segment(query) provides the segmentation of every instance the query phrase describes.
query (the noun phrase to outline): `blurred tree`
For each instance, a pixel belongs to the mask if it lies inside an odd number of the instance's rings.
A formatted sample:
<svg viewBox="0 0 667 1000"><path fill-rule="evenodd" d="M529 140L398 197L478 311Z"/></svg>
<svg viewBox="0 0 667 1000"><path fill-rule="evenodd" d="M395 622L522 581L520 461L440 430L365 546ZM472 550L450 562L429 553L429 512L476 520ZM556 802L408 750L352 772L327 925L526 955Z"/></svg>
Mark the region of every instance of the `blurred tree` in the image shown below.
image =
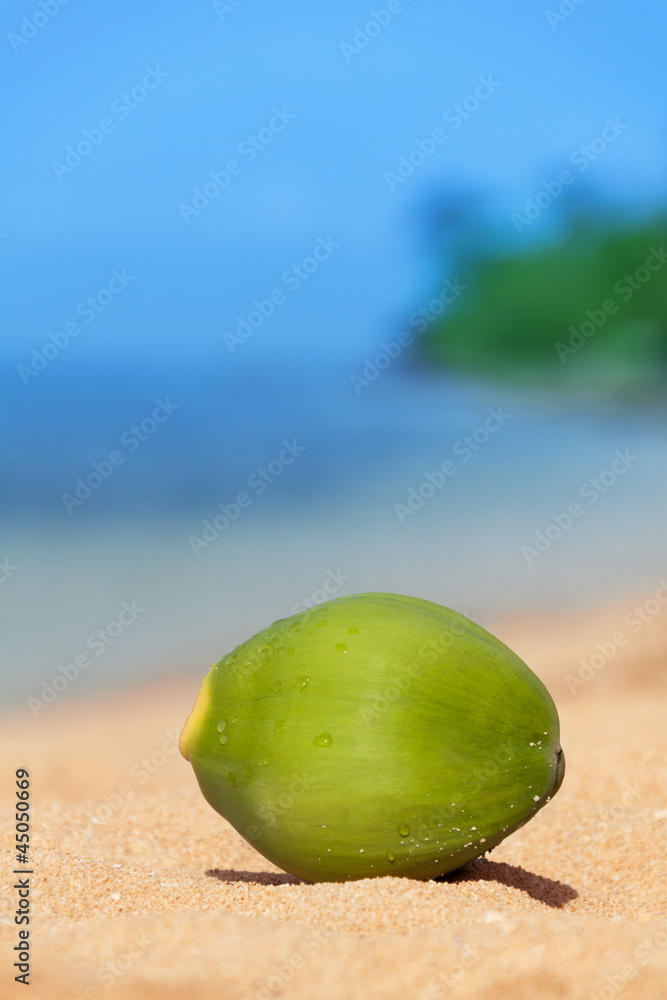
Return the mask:
<svg viewBox="0 0 667 1000"><path fill-rule="evenodd" d="M520 251L481 253L472 249L468 239L459 242L459 252L453 255L457 276L468 286L450 311L433 322L422 336L417 348L425 360L468 372L516 379L578 383L593 389L618 389L662 382L667 376L667 251L664 244L667 232L665 217L634 223L569 211L563 235L556 242Z"/></svg>

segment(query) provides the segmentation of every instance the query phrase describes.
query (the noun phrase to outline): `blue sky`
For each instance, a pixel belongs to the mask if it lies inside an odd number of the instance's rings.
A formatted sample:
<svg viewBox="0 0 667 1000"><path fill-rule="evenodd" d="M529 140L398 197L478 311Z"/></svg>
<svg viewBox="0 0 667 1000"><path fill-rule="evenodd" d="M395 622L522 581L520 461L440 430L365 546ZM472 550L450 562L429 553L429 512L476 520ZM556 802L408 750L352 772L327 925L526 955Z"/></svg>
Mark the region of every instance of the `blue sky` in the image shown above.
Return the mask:
<svg viewBox="0 0 667 1000"><path fill-rule="evenodd" d="M638 205L662 200L665 165L665 10L657 1L636 5L586 0L553 27L545 14L559 5L521 0L507 7L484 0L446 7L435 0L394 1L392 18L356 53L344 48L388 4L345 1L334 6L242 0L236 7L117 2L86 6L71 0L45 22L38 3L13 1L3 5L5 124L9 155L5 156L0 250L8 282L2 354L11 373L45 338L76 318L76 305L106 286L113 269L125 268L134 279L73 345L79 365L126 357L144 362L155 354L207 359L226 368L235 361L221 337L281 283L281 275L309 255L320 237L341 244L243 347L243 362L253 365L293 356L348 365L393 331L433 287L439 263L429 258L418 214L432 196L452 185L466 185L489 199L511 237L510 214L566 164L573 150L598 136L608 116L628 126L579 182ZM497 88L457 130L445 125L448 139L393 191L384 175L443 123L443 113L475 92L480 77L497 81ZM242 167L226 188L186 225L178 207L234 157ZM239 145L271 123L276 108L294 117L250 163L239 155ZM53 167L105 118L113 127L70 174ZM149 66L153 88L132 108L121 97L141 86ZM534 226L534 237L548 234L549 218Z"/></svg>

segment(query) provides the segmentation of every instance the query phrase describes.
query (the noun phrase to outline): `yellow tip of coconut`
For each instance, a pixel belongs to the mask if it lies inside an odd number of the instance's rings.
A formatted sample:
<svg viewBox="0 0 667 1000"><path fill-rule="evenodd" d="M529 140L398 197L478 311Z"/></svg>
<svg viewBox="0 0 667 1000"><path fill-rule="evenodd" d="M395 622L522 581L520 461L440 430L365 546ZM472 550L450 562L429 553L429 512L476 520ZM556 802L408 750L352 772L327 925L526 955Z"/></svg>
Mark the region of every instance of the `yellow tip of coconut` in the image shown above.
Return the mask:
<svg viewBox="0 0 667 1000"><path fill-rule="evenodd" d="M179 739L179 750L183 757L189 761L191 749L199 731L202 722L208 708L210 695L210 672L204 679L199 690L193 707L185 723Z"/></svg>

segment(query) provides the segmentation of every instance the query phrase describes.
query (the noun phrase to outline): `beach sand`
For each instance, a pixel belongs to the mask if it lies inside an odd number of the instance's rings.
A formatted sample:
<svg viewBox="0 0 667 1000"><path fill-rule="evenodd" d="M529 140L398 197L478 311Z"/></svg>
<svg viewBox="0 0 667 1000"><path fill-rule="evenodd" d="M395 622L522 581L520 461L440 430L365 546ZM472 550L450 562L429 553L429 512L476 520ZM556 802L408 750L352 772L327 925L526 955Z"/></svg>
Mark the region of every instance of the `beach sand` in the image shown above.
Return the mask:
<svg viewBox="0 0 667 1000"><path fill-rule="evenodd" d="M6 775L1 787L5 857L12 866L14 768L27 767L31 774L33 807L31 989L13 982L11 950L18 940L11 874L3 881L1 997L28 996L45 1000L149 1000L256 998L371 1000L377 998L508 1000L547 998L650 1000L667 997L667 898L665 844L667 829L667 607L649 616L636 632L623 621L633 603L592 612L501 621L493 630L544 679L558 705L567 766L564 784L554 800L486 857L437 882L386 878L342 884L309 885L281 872L255 852L202 798L190 767L176 750L176 741L202 677L181 677L81 701L69 692L34 719L26 706L4 718L0 740ZM621 629L628 639L596 669L580 667Z"/></svg>

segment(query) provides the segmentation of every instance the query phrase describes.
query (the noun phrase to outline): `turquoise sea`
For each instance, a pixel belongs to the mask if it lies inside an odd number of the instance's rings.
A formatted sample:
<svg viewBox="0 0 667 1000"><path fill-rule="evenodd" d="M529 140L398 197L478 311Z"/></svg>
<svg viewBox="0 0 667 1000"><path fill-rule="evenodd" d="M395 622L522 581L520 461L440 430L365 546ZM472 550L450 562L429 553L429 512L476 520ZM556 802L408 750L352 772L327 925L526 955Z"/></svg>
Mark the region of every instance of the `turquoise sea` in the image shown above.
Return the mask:
<svg viewBox="0 0 667 1000"><path fill-rule="evenodd" d="M28 703L58 676L61 699L175 672L199 674L249 634L313 601L364 591L401 592L444 603L491 627L500 616L537 609L574 608L654 593L665 572L664 500L667 487L667 424L662 407L555 399L421 372L396 363L360 389L350 377L362 371L328 370L305 377L293 366L224 377L200 367L156 365L151 372L74 371L72 364L35 390L8 379L5 394L13 420L4 454L0 605L4 653L1 680L4 700Z"/></svg>

